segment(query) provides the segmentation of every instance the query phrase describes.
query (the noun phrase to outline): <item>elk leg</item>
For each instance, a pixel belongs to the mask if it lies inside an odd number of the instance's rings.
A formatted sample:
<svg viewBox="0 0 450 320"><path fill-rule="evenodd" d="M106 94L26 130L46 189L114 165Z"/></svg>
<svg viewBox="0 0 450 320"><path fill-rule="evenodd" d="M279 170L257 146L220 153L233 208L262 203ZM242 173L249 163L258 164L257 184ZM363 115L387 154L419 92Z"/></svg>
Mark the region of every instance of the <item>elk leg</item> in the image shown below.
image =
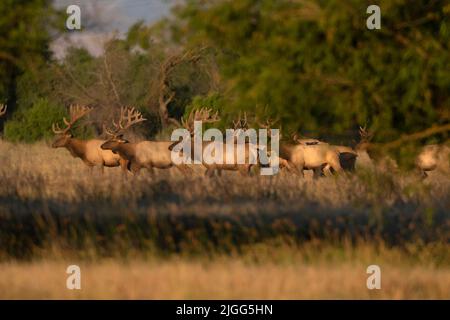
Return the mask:
<svg viewBox="0 0 450 320"><path fill-rule="evenodd" d="M330 162L329 164L334 171L338 173L341 173L343 170L340 164L339 159L337 162L335 161Z"/></svg>
<svg viewBox="0 0 450 320"><path fill-rule="evenodd" d="M240 166L238 169L238 170L242 176L249 176L251 166Z"/></svg>
<svg viewBox="0 0 450 320"><path fill-rule="evenodd" d="M205 175L209 177L212 177L214 175L216 167L214 166L210 166L206 167Z"/></svg>
<svg viewBox="0 0 450 320"><path fill-rule="evenodd" d="M332 176L333 174L332 170L333 170L329 164L326 164L323 168L322 174L325 176Z"/></svg>
<svg viewBox="0 0 450 320"><path fill-rule="evenodd" d="M189 174L193 172L193 169L184 164L178 166L176 166L178 170L179 169L181 173L185 175L189 173Z"/></svg>
<svg viewBox="0 0 450 320"><path fill-rule="evenodd" d="M421 170L421 178L424 179L428 177L428 175L425 170Z"/></svg>
<svg viewBox="0 0 450 320"><path fill-rule="evenodd" d="M322 177L323 172L322 171L322 167L318 168L313 169L313 179L317 179L321 177Z"/></svg>
<svg viewBox="0 0 450 320"><path fill-rule="evenodd" d="M141 167L137 164L134 162L130 162L128 166L129 166L130 171L135 175L139 175L139 174Z"/></svg>
<svg viewBox="0 0 450 320"><path fill-rule="evenodd" d="M148 171L149 171L151 176L154 176L155 175L155 171L153 167L154 166L147 166Z"/></svg>
<svg viewBox="0 0 450 320"><path fill-rule="evenodd" d="M129 167L128 160L120 159L119 162L121 169L122 173L122 177L125 178L127 178L127 172L129 169Z"/></svg>
<svg viewBox="0 0 450 320"><path fill-rule="evenodd" d="M304 165L293 165L292 167L294 168L298 175L302 178L304 178Z"/></svg>

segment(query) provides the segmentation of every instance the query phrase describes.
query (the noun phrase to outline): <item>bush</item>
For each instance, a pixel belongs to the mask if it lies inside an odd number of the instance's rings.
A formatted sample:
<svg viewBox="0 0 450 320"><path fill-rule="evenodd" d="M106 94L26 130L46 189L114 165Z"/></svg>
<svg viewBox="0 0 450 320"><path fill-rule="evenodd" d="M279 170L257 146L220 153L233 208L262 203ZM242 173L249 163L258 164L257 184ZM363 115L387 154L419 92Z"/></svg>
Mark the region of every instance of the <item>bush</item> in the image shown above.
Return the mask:
<svg viewBox="0 0 450 320"><path fill-rule="evenodd" d="M52 104L46 99L41 98L36 101L31 108L23 111L22 110L18 111L14 118L7 122L5 125L4 135L6 139L15 142L21 141L22 142L33 142L42 139L48 139L54 136L52 129L52 123L60 121L66 115L66 111L63 107Z"/></svg>
<svg viewBox="0 0 450 320"><path fill-rule="evenodd" d="M204 96L199 95L194 97L189 105L185 109L184 118L187 118L188 114L193 110L197 110L203 108L207 108L212 110L213 112L218 111L221 118L227 115L221 114L224 107L225 102L223 97L218 93L214 92L210 92L208 95ZM214 127L220 127L217 123Z"/></svg>

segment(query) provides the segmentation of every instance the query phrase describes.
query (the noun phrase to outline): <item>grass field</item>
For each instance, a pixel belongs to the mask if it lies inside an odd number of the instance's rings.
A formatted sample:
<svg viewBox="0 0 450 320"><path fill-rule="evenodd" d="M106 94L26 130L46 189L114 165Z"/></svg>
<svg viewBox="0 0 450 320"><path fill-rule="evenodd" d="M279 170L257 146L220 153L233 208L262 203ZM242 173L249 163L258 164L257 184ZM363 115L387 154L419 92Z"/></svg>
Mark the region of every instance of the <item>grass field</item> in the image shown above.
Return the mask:
<svg viewBox="0 0 450 320"><path fill-rule="evenodd" d="M103 177L98 171L91 175L79 159L73 159L66 150L55 150L42 143L30 145L15 145L0 141L0 298L309 298L431 298L450 299L450 180L448 174L437 174L422 182L416 173L379 169L372 171L360 170L353 174L316 180L303 179L283 173L274 177L253 176L245 177L232 173L220 177L206 178L200 171L183 177L176 169L156 172L153 176L145 172L138 177L123 179L118 168L106 169ZM65 289L66 270L67 264L78 264L82 268L83 290L75 292ZM382 290L369 291L366 287L366 267L371 264L379 264L382 270Z"/></svg>

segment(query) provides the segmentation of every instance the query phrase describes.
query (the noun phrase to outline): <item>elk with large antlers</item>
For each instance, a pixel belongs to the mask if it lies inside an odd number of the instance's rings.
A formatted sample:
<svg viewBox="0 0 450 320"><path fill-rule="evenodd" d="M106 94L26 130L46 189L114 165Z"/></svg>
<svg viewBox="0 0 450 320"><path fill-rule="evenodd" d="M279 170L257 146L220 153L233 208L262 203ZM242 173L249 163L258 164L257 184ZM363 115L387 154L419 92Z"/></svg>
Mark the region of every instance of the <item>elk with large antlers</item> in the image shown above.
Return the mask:
<svg viewBox="0 0 450 320"><path fill-rule="evenodd" d="M239 134L245 134L245 131L248 129L246 116L244 113L244 118L241 117L233 122L235 132L234 138L234 144L232 149L227 148L223 141L202 141L202 150L210 150L212 154L209 154L215 161L206 161L203 153L201 162L206 169L205 175L212 176L217 172L218 175L221 175L222 170L234 171L238 171L243 175L248 175L254 163L250 162L251 157L257 160L257 147L252 145L248 142L240 142ZM221 120L217 112L213 113L211 109L204 108L197 110L192 110L186 119L182 119L182 124L190 133L191 137L194 137L195 131L194 122L199 120L203 123L213 123ZM191 139L191 153L194 149L194 140ZM240 155L242 159L242 164L238 161L240 152L244 153ZM221 152L221 156L216 157L215 151ZM193 159L198 156L192 153L190 158ZM171 151L178 142L175 142L170 148Z"/></svg>
<svg viewBox="0 0 450 320"><path fill-rule="evenodd" d="M131 143L123 137L124 133L130 128L135 125L146 120L141 113L133 108L121 108L120 116L118 121L113 123L113 128L109 129L105 128L106 133L112 136L100 146L104 150L109 150L116 154L120 155L120 157L129 161L128 167L134 174L138 174L141 168L146 168L152 171L153 168L162 169L167 169L177 165L171 160L171 152L168 148L174 143L171 141L143 141L135 143ZM182 172L186 172L187 168L183 165L177 166Z"/></svg>
<svg viewBox="0 0 450 320"><path fill-rule="evenodd" d="M6 114L7 106L3 104L0 104L0 117L1 117Z"/></svg>
<svg viewBox="0 0 450 320"><path fill-rule="evenodd" d="M96 139L84 140L74 138L70 132L74 124L83 117L93 110L91 108L75 105L77 106L70 106L70 118L68 121L64 116L63 121L66 127L61 129L58 124L53 123L52 128L57 137L51 146L54 148L65 148L70 151L71 155L74 157L79 158L89 167L91 171L94 166L100 166L103 174L104 167L114 167L121 166L125 173L126 172L127 166L127 161L110 151L106 150L102 150L100 146L106 141L102 140Z"/></svg>

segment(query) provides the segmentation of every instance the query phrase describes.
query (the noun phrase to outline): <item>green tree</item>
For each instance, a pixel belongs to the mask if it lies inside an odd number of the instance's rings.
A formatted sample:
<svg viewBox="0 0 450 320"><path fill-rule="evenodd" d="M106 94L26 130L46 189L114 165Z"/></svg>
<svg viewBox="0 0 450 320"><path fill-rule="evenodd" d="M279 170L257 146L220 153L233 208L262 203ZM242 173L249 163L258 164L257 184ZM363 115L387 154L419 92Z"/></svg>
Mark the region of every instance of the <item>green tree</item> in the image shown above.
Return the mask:
<svg viewBox="0 0 450 320"><path fill-rule="evenodd" d="M449 123L450 63L450 6L447 1L414 1L414 6L402 0L378 1L382 14L382 30L367 30L366 25L368 1L358 0L344 1L336 0L322 1L318 0L296 1L279 0L205 1L190 0L175 9L177 17L173 22L174 38L189 46L208 45L217 49L220 72L227 89L225 113L252 110L259 114L264 113L268 116L279 117L284 128L289 131L299 131L321 137L328 135L336 136L355 131L358 125L368 123L376 133L375 140L387 141L397 138L402 134L423 130L435 124Z"/></svg>
<svg viewBox="0 0 450 320"><path fill-rule="evenodd" d="M62 107L49 103L47 99L38 99L35 104L24 112L18 111L11 120L6 123L4 132L5 138L11 141L18 142L16 141L33 142L43 139L49 139L53 137L52 126L53 123L60 122L63 117L66 116L66 110Z"/></svg>
<svg viewBox="0 0 450 320"><path fill-rule="evenodd" d="M8 107L9 115L13 113L16 105L17 95L17 82L19 77L26 72L32 77L39 78L39 69L50 57L49 45L51 38L51 33L56 31L59 24L63 26L59 14L52 6L52 1L48 0L32 0L28 1L14 0L4 0L0 2L0 75L0 100L7 101Z"/></svg>

